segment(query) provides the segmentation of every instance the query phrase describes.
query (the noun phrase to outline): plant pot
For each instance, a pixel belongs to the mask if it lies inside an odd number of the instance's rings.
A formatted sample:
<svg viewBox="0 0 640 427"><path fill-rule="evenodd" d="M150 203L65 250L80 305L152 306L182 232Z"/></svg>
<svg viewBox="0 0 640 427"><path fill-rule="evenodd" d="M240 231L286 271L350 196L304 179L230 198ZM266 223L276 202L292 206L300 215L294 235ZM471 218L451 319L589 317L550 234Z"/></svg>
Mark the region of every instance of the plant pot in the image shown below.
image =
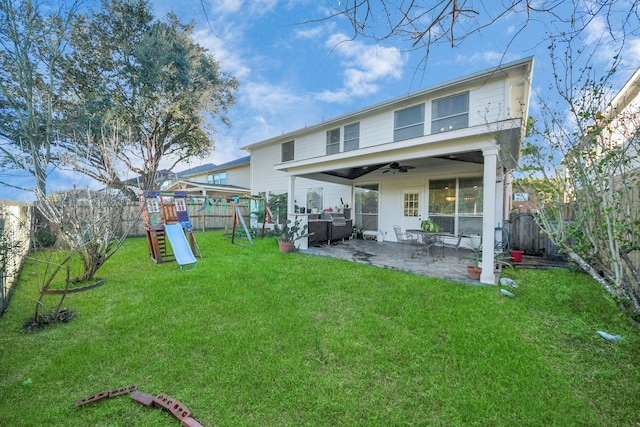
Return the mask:
<svg viewBox="0 0 640 427"><path fill-rule="evenodd" d="M471 280L479 280L482 271L482 267L468 266L467 265L468 275Z"/></svg>
<svg viewBox="0 0 640 427"><path fill-rule="evenodd" d="M524 253L524 251L518 250L511 250L510 255L511 253L512 262L518 263L522 262L522 258Z"/></svg>
<svg viewBox="0 0 640 427"><path fill-rule="evenodd" d="M279 251L282 253L288 253L292 251L294 246L294 242L282 241L278 241L279 247Z"/></svg>

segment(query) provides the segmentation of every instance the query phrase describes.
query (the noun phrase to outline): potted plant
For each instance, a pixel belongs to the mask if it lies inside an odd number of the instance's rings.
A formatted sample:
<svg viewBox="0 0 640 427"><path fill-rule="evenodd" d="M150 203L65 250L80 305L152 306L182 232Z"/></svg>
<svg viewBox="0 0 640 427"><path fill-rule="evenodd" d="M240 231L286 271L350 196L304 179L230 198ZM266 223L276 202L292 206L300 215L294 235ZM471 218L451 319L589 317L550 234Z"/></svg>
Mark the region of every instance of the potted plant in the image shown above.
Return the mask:
<svg viewBox="0 0 640 427"><path fill-rule="evenodd" d="M363 239L363 229L355 227L353 227L353 234L354 234L356 239Z"/></svg>
<svg viewBox="0 0 640 427"><path fill-rule="evenodd" d="M472 248L472 252L468 255L463 257L462 259L466 259L471 261L471 264L467 266L468 275L470 279L475 280L479 280L482 270L483 269L479 266L482 261L482 247L483 246L479 245Z"/></svg>
<svg viewBox="0 0 640 427"><path fill-rule="evenodd" d="M480 266L482 259L482 245L480 244L472 248L472 253L462 258L463 259L472 260L471 264L467 267L469 278L473 280L479 280L482 270ZM497 245L494 249L494 262L495 272L499 273L499 272L503 266L510 266L510 256L503 252Z"/></svg>
<svg viewBox="0 0 640 427"><path fill-rule="evenodd" d="M421 221L421 226L422 230L432 233L436 233L439 231L439 227L434 221L429 218L426 219Z"/></svg>
<svg viewBox="0 0 640 427"><path fill-rule="evenodd" d="M285 253L290 252L293 248L295 241L305 237L309 236L307 224L302 225L302 220L298 219L296 215L294 222L289 219L283 225L275 224L274 226L274 230L278 240L280 252Z"/></svg>

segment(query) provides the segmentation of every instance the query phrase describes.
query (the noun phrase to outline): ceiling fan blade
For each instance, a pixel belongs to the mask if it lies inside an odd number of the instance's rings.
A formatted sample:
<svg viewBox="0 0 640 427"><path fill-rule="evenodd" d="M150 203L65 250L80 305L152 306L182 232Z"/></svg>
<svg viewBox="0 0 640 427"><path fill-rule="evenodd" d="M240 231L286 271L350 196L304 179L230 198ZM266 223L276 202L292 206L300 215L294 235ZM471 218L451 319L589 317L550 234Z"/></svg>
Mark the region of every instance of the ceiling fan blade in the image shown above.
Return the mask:
<svg viewBox="0 0 640 427"><path fill-rule="evenodd" d="M400 167L400 168L407 169L413 169L416 167L407 165L403 165L401 166Z"/></svg>
<svg viewBox="0 0 640 427"><path fill-rule="evenodd" d="M388 173L390 170L391 169L387 169L382 172L384 175L384 173Z"/></svg>
<svg viewBox="0 0 640 427"><path fill-rule="evenodd" d="M398 170L398 172L402 173L406 173L409 171L404 167L400 167Z"/></svg>

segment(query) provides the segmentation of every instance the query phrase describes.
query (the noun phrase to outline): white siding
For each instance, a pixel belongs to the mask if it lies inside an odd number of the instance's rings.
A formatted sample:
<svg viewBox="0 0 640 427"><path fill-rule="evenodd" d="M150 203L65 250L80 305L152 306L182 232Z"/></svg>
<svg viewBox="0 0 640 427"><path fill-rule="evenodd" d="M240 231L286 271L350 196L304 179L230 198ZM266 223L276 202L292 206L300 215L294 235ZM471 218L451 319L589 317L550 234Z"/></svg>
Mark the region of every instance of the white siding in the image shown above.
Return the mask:
<svg viewBox="0 0 640 427"><path fill-rule="evenodd" d="M250 188L251 183L250 180L250 169L249 164L245 166L226 170L227 175L226 180L227 185L231 185L238 186L246 188Z"/></svg>
<svg viewBox="0 0 640 427"><path fill-rule="evenodd" d="M393 141L393 129L394 125L393 120L394 115L393 112L380 114L365 118L360 121L360 148L363 148L388 143Z"/></svg>
<svg viewBox="0 0 640 427"><path fill-rule="evenodd" d="M232 185L246 188L250 188L251 183L250 176L250 167L248 163L246 166L232 168L205 172L199 174L188 176L186 179L192 182L203 183L208 183L207 176L210 174L214 174L222 172L226 172L226 185Z"/></svg>
<svg viewBox="0 0 640 427"><path fill-rule="evenodd" d="M359 148L365 148L393 142L394 120L395 111L423 103L425 104L425 135L429 135L431 131L430 127L431 119L431 102L430 101L463 92L459 90L439 93L436 97L418 99L397 108L379 112L363 118L359 121L360 125L360 135ZM490 122L508 119L508 101L507 84L505 79L496 79L487 82L481 86L470 90L469 103L469 126L483 125ZM337 127L341 127L341 152L343 152L344 125L357 122L351 121L339 125L329 126L308 134L301 133L295 140L295 161L320 157L326 155L326 131Z"/></svg>
<svg viewBox="0 0 640 427"><path fill-rule="evenodd" d="M193 182L207 183L207 172L204 172L204 173L192 175L186 177L186 180Z"/></svg>
<svg viewBox="0 0 640 427"><path fill-rule="evenodd" d="M469 107L469 126L482 125L491 122L499 121L508 118L508 104L506 85L506 81L502 79L488 82L484 85L470 92Z"/></svg>
<svg viewBox="0 0 640 427"><path fill-rule="evenodd" d="M287 178L285 173L274 170L274 165L281 162L281 149L280 144L275 144L269 146L257 148L251 152L251 178L252 182L251 187L252 193L255 194L262 192L268 193L270 191L276 193L287 192Z"/></svg>
<svg viewBox="0 0 640 427"><path fill-rule="evenodd" d="M326 130L309 134L297 138L294 143L295 147L294 151L295 155L295 160L311 158L322 156L326 155Z"/></svg>
<svg viewBox="0 0 640 427"><path fill-rule="evenodd" d="M257 149L252 152L252 193L256 194L262 192L267 193L271 192L275 194L286 193L288 188L288 175L284 172L278 171L274 169L274 165L280 163L280 146L276 144L270 146ZM345 203L351 204L351 187L332 183L318 181L302 178L297 178L295 183L296 191L294 200L300 205L304 205L308 188L323 188L324 204L323 208L334 207L340 204L340 198L342 197ZM296 139L295 146L296 159L298 151L298 142Z"/></svg>

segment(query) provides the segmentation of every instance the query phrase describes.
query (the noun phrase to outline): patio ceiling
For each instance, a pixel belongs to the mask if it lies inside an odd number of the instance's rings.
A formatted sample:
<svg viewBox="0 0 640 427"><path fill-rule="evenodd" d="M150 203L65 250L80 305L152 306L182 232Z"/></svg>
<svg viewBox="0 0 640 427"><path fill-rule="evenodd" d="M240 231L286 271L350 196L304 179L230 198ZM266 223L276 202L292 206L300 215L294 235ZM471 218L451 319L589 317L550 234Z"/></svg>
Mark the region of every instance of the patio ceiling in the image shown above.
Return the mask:
<svg viewBox="0 0 640 427"><path fill-rule="evenodd" d="M345 179L352 180L352 181L370 173L374 172L382 168L388 167L391 163L367 165L357 167L341 168L323 171L322 174ZM460 153L433 157L432 159L440 159L452 161L456 161L480 164L484 164L484 158L481 151L474 151L472 152ZM417 168L425 167L425 168L429 167L429 159L415 159L413 160L404 160L400 163L413 166ZM409 173L414 170L412 168Z"/></svg>

